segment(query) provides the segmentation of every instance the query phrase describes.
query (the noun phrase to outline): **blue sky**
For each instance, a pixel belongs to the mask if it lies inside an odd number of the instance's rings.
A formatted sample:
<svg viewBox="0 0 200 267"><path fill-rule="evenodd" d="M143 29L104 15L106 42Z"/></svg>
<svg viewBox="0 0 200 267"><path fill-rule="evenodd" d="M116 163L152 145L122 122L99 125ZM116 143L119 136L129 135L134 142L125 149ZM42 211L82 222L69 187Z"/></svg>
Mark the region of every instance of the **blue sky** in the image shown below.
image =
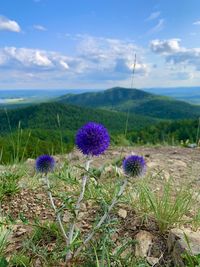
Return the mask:
<svg viewBox="0 0 200 267"><path fill-rule="evenodd" d="M134 82L135 87L141 88L150 87L198 86L200 79L200 0L194 0L94 0L0 0L0 89L8 89L81 88L107 88L115 86L130 86L134 56L136 52L137 59Z"/></svg>

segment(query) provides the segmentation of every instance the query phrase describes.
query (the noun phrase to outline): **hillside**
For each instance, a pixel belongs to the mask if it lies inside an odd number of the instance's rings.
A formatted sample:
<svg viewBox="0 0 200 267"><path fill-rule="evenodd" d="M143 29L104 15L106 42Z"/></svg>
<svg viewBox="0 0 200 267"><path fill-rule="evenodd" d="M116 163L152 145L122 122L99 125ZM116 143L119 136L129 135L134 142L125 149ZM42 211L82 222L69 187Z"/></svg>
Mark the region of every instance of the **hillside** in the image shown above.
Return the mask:
<svg viewBox="0 0 200 267"><path fill-rule="evenodd" d="M119 133L124 132L127 116L127 114L118 112L112 111L93 109L89 108L63 104L59 103L44 103L38 105L12 110L7 111L7 114L4 110L0 110L0 122L1 120L0 129L1 133L6 133L10 131L8 125L8 118L13 130L17 128L20 120L21 127L24 129L28 128L31 129L42 129L53 130L58 129L58 115L60 120L60 124L59 128L66 130L74 131L76 130L85 123L89 121L95 121L103 124L112 132L117 132ZM129 120L128 129L130 130L139 129L157 122L158 120L142 116L134 115L130 115Z"/></svg>
<svg viewBox="0 0 200 267"><path fill-rule="evenodd" d="M200 106L192 105L183 101L179 101L172 98L157 95L146 92L141 90L124 88L118 87L95 93L86 93L74 95L68 94L57 99L58 102L65 103L74 104L80 106L85 106L95 108L107 109L111 110L124 111L130 110L130 112L140 115L154 117L162 119L181 119L198 117L200 114Z"/></svg>
<svg viewBox="0 0 200 267"><path fill-rule="evenodd" d="M59 103L44 103L42 104L34 105L24 108L20 108L13 110L0 110L0 148L3 153L0 157L0 162L6 163L11 162L17 158L26 158L46 153L52 153L67 152L73 148L74 142L74 136L77 129L89 121L93 121L101 123L106 126L113 138L115 139L117 134L123 134L125 131L127 118L127 114L114 111L102 110L94 109ZM132 114L129 117L127 131L133 131L138 130L158 122L159 120Z"/></svg>

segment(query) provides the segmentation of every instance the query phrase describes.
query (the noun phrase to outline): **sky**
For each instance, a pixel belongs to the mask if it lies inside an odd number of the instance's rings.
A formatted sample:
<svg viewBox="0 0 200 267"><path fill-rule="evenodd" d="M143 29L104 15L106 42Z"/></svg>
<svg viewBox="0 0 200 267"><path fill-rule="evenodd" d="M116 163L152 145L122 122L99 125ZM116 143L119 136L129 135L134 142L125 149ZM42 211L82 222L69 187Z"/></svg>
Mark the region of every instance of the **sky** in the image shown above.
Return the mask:
<svg viewBox="0 0 200 267"><path fill-rule="evenodd" d="M136 60L133 85L136 88L163 87L194 86L200 86L200 0L195 0L0 0L0 89L104 89L116 86L130 87L135 55L136 53Z"/></svg>

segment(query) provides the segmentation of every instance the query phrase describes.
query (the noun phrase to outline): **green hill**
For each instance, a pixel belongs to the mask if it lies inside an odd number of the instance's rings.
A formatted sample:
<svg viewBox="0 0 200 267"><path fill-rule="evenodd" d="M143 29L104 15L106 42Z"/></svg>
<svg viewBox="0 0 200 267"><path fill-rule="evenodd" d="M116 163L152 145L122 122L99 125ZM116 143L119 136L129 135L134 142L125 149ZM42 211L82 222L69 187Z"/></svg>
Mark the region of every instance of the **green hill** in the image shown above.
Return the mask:
<svg viewBox="0 0 200 267"><path fill-rule="evenodd" d="M111 110L115 110L125 112L128 110L133 113L140 115L154 117L162 119L179 119L192 118L200 116L200 106L193 105L185 102L176 100L172 98L157 95L146 92L141 90L124 88L118 87L99 92L85 93L75 95L69 94L58 98L57 101L63 103L76 104L74 105L96 108Z"/></svg>
<svg viewBox="0 0 200 267"><path fill-rule="evenodd" d="M20 120L21 127L24 129L28 128L31 129L44 129L55 130L58 126L58 115L60 120L60 128L64 130L66 129L72 131L76 130L85 123L89 121L95 121L103 124L112 132L116 132L120 133L124 131L127 118L127 114L119 112L106 110L94 109L65 104L57 103L45 103L41 104L23 108L13 110L9 110L6 112L3 110L0 111L0 122L1 120L0 129L1 133L9 133L8 120L13 129L17 129ZM155 124L158 120L142 116L132 114L129 116L129 120L128 129L130 130L142 128L147 125Z"/></svg>
<svg viewBox="0 0 200 267"><path fill-rule="evenodd" d="M104 124L108 129L113 140L118 134L123 134L125 131L127 118L127 114L114 111L101 110L58 103L45 103L43 104L34 105L24 108L20 108L13 110L8 110L6 113L5 110L0 110L0 162L12 162L18 159L34 157L41 154L48 153L52 154L70 151L74 144L74 135L78 128L89 121L94 121ZM144 128L145 126L152 125L158 122L159 120L138 115L130 114L128 122L128 131L135 131Z"/></svg>

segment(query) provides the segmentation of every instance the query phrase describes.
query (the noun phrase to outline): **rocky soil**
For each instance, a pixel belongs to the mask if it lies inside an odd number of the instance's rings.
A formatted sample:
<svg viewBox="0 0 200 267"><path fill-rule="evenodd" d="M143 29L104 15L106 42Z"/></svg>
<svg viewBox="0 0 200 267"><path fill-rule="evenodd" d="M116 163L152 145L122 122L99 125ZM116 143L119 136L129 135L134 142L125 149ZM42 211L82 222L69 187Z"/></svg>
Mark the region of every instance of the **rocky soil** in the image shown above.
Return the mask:
<svg viewBox="0 0 200 267"><path fill-rule="evenodd" d="M119 159L124 157L132 153L142 155L145 157L147 164L147 175L153 178L149 180L153 191L161 192L163 183L172 179L174 187L178 188L185 185L194 190L194 196L196 193L197 201L194 211L200 206L200 197L198 196L200 188L200 148L193 149L189 148L173 147L158 147L134 147L112 148L107 151L105 155L93 159L92 166L98 169L104 165L104 169L102 172L102 178L107 182L114 178L112 175L112 164L119 161ZM129 253L133 253L137 256L146 257L150 266L175 266L175 262L180 266L184 266L176 254L180 255L180 250L175 251L176 246L179 249L184 250L186 246L179 229L172 232L160 235L156 222L152 219L145 222L138 216L132 208L122 204L118 206L116 210L112 215L120 222L119 227L113 238L117 246L124 237L133 240L137 240L138 244L124 252L125 256ZM46 195L40 183L38 183L30 180L35 175L34 164L34 160L28 159L24 165L27 170L23 176L19 183L20 189L18 193L11 197L7 197L3 200L2 207L4 214L9 216L16 220L10 244L7 249L8 255L11 255L14 250L19 250L22 246L22 240L30 234L36 217L43 222L47 220L55 220L54 214L50 206ZM98 207L89 201L87 201L82 205L80 215L79 226L86 234L94 221L95 215L98 211ZM76 150L69 154L61 156L56 156L57 166L58 171L67 162L72 166L80 165L84 163L83 157L79 151ZM191 231L191 237L194 241L194 247L200 255L200 245L199 232L194 233L189 224L185 224L186 231ZM70 220L70 214L66 211L63 218L66 223ZM21 216L30 222L26 225L21 222ZM64 185L61 190L74 190ZM0 172L3 172L8 167L0 166ZM57 205L61 206L61 200L56 198ZM9 168L14 171L19 166L13 166ZM52 249L52 243L47 245L48 249ZM118 173L122 172L119 163ZM193 216L193 210L188 216ZM177 240L181 241L177 245ZM38 266L41 266L38 262Z"/></svg>

